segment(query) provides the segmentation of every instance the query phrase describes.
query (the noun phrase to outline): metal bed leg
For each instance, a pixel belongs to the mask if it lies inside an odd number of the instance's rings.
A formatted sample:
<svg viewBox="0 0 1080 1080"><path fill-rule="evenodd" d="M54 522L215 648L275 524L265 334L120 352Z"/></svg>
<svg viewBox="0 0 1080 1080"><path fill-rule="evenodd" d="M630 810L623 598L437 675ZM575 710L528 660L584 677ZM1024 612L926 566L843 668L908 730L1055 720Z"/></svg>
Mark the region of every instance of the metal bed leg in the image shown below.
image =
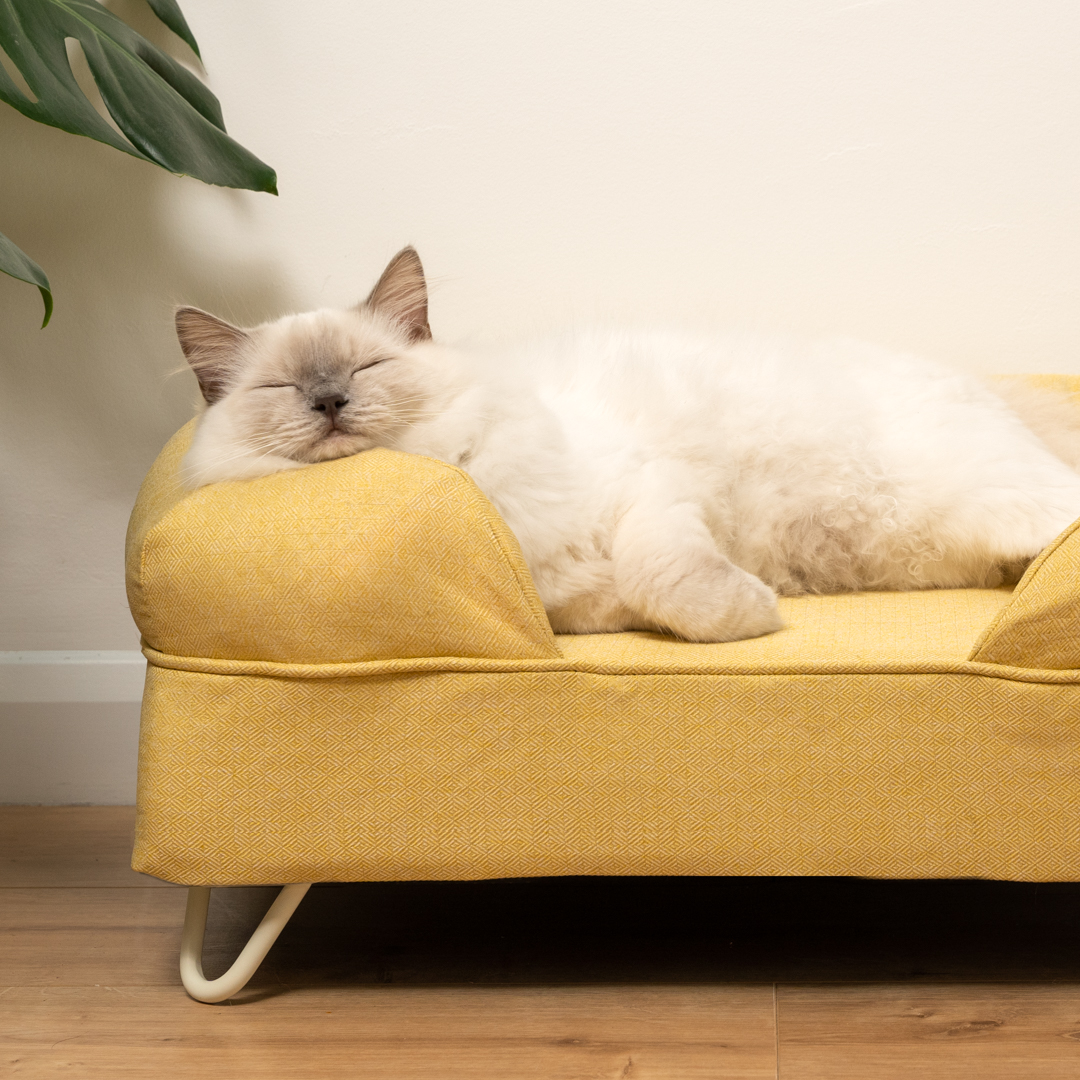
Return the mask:
<svg viewBox="0 0 1080 1080"><path fill-rule="evenodd" d="M192 998L205 1003L216 1003L231 997L242 989L254 974L310 887L310 883L285 885L231 967L218 979L206 980L202 968L202 952L211 888L198 886L189 887L180 954L180 974L185 989Z"/></svg>

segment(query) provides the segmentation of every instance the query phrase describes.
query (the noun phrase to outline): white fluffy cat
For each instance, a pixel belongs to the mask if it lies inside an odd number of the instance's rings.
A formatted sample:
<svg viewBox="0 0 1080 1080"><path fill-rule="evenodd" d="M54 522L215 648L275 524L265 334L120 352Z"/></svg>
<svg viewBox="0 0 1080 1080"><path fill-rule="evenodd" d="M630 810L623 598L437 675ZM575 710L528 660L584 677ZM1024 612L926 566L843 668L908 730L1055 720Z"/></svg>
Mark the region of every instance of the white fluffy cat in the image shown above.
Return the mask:
<svg viewBox="0 0 1080 1080"><path fill-rule="evenodd" d="M730 641L780 628L775 594L996 585L1022 567L1080 514L1080 413L1017 388L1014 402L1032 426L982 383L922 360L849 341L805 345L743 337L709 342L661 334L595 332L487 356L470 356L431 342L424 275L416 252L408 247L392 260L368 299L352 310L316 310L243 331L192 307L177 311L178 336L208 404L183 465L189 485L250 478L383 446L441 459L467 470L514 531L556 632L657 629L694 641Z"/></svg>

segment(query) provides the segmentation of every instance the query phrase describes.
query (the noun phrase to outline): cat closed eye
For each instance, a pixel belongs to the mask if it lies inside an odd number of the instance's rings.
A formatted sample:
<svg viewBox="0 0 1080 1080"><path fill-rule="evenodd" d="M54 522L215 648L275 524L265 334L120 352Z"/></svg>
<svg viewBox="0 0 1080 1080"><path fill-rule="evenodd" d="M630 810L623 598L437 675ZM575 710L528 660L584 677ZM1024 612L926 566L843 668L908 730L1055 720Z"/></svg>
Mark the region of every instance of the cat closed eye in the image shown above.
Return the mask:
<svg viewBox="0 0 1080 1080"><path fill-rule="evenodd" d="M292 388L297 389L298 387L294 384L283 384L280 383L276 384L261 384L254 389L279 388Z"/></svg>
<svg viewBox="0 0 1080 1080"><path fill-rule="evenodd" d="M364 364L357 368L352 372L350 377L354 376L362 371L366 370L379 364L384 363L391 359L391 357L382 357L365 364Z"/></svg>

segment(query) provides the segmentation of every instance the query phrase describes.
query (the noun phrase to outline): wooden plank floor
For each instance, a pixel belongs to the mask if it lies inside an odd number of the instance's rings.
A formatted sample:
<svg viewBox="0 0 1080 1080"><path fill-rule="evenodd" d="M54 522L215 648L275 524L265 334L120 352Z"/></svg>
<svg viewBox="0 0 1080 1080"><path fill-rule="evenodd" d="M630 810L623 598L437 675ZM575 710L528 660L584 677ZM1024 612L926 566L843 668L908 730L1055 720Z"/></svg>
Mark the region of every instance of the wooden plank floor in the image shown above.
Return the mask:
<svg viewBox="0 0 1080 1080"><path fill-rule="evenodd" d="M0 1077L188 1078L424 1080L585 1080L589 1078L726 1078L866 1080L972 1077L990 1080L1080 1077L1080 887L1073 885L777 879L595 879L318 886L313 889L246 992L227 1006L198 1005L183 994L176 967L185 891L133 873L128 867L132 809L0 807ZM273 889L215 891L206 950L208 975L222 971L273 897Z"/></svg>

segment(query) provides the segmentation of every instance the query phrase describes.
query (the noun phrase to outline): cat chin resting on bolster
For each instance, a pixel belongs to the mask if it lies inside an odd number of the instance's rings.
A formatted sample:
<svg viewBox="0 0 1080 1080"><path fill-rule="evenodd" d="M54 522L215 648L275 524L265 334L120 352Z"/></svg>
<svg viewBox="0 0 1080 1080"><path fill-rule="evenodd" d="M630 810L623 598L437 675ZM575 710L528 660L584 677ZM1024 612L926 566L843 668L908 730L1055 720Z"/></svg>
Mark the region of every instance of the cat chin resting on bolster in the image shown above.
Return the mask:
<svg viewBox="0 0 1080 1080"><path fill-rule="evenodd" d="M256 477L382 447L439 458L467 471L514 530L556 633L658 630L700 643L755 637L781 628L775 596L855 590L995 586L1018 571L1080 514L1080 411L1063 399L1003 381L994 391L977 380L914 357L846 340L807 344L742 336L709 341L658 333L597 331L479 356L433 343L428 325L426 284L418 255L408 247L392 260L366 301L349 310L318 310L243 330L192 307L176 312L178 336L208 404L182 468L189 486Z"/></svg>

